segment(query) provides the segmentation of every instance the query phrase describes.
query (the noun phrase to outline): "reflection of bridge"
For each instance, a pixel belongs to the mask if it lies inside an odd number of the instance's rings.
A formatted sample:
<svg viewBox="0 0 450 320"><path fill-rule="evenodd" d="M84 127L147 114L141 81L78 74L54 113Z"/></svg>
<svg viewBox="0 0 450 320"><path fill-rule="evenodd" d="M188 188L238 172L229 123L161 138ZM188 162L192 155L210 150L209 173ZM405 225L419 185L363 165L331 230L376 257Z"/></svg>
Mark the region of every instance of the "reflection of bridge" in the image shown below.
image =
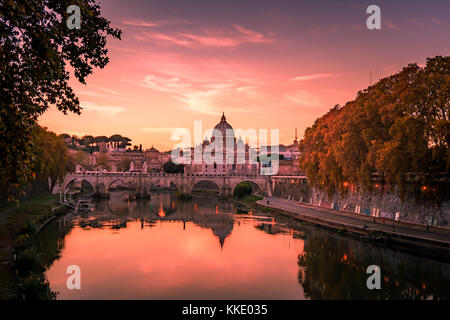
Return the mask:
<svg viewBox="0 0 450 320"><path fill-rule="evenodd" d="M111 188L116 183L133 188L139 193L144 194L149 194L152 187L175 187L178 191L189 194L199 183L207 181L216 185L219 192L219 196L223 197L232 196L234 190L239 183L244 182L251 184L255 192L264 195L271 196L275 182L281 180L303 179L305 176L287 177L280 176L250 175L235 175L201 174L177 174L155 173L129 172L107 172L88 171L82 172L68 173L63 181L61 191L66 191L71 183L77 182L80 183L84 181L90 184L95 193L104 194L108 194Z"/></svg>

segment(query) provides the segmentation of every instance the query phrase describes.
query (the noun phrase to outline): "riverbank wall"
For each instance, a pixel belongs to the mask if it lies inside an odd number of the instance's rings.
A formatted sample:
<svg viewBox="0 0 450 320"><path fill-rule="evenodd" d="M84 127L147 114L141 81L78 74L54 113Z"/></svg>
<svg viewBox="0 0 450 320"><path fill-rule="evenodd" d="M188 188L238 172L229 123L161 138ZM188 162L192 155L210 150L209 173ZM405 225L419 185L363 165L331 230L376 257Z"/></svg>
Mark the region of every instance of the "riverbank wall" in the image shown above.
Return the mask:
<svg viewBox="0 0 450 320"><path fill-rule="evenodd" d="M255 205L259 208L269 212L274 215L279 215L300 223L305 223L333 232L337 233L343 236L348 236L356 239L373 243L377 245L390 247L408 253L441 261L450 262L450 242L440 241L423 237L418 237L393 231L389 231L366 227L364 223L358 224L353 224L329 220L319 217L302 213L302 214L270 205L264 200L259 200ZM397 222L398 223L407 225L409 223ZM438 227L433 228L444 230ZM374 218L377 220L382 218Z"/></svg>
<svg viewBox="0 0 450 320"><path fill-rule="evenodd" d="M274 196L331 209L363 214L368 216L399 220L428 225L450 228L450 198L437 205L420 203L413 199L402 200L397 193L384 190L380 191L364 192L351 189L347 194L343 195L337 193L330 197L325 193L310 187L307 183L286 181L277 184L273 193Z"/></svg>

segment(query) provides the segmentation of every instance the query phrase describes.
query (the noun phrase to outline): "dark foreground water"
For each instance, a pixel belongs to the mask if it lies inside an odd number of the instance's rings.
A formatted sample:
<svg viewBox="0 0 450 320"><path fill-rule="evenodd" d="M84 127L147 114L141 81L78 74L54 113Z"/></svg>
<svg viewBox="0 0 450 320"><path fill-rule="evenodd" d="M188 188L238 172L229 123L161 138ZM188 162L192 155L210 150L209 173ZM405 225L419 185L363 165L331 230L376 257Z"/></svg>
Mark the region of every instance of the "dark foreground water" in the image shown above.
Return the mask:
<svg viewBox="0 0 450 320"><path fill-rule="evenodd" d="M450 265L355 241L313 228L275 219L264 213L244 210L231 202L220 202L212 196L204 195L195 196L193 201L177 202L173 193L154 193L151 200L128 201L125 192L112 195L110 200L94 203L95 210L92 214L54 221L41 235L42 250L52 256L56 253L57 258L49 267L46 274L52 289L59 292L58 299L446 299L450 298ZM379 265L382 277L380 290L369 290L365 284L369 275L365 272L369 265ZM68 277L67 268L72 265L80 266L81 274L81 289L68 290L66 283Z"/></svg>

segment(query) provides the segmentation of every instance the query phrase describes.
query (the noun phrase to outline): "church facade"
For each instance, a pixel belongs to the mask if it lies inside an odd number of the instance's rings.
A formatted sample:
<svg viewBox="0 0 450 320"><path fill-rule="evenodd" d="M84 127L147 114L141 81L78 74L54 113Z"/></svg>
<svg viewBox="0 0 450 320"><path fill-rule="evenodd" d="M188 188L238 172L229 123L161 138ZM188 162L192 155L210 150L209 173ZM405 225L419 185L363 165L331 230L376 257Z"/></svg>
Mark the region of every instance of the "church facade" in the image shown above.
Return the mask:
<svg viewBox="0 0 450 320"><path fill-rule="evenodd" d="M185 166L185 173L196 174L214 174L237 175L254 175L259 173L259 165L257 161L257 150L252 148L240 138L236 138L233 128L226 120L225 114L223 114L219 123L214 128L210 140L206 139L201 144L190 149L191 163ZM195 152L202 154L201 161L195 159Z"/></svg>

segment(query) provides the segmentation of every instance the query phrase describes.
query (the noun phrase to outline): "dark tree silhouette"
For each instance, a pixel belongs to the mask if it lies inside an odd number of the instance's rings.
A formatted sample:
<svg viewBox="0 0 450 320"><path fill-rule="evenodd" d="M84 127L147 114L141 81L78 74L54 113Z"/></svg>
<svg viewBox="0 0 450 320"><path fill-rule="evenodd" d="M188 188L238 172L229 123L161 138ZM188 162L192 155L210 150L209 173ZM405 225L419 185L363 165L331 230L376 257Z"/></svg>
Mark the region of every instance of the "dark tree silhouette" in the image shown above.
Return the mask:
<svg viewBox="0 0 450 320"><path fill-rule="evenodd" d="M81 108L77 97L68 83L70 75L68 70L69 65L76 78L84 85L87 76L92 73L94 67L103 68L109 60L105 46L108 35L120 39L121 31L110 26L110 22L101 16L99 5L93 0L25 0L21 1L5 0L0 2L0 173L0 189L11 198L15 197L24 185L28 183L33 175L31 164L32 156L32 133L38 117L52 105L64 113L71 112L80 114ZM81 14L81 29L67 29L66 21L69 15L65 12L70 5L79 5Z"/></svg>

